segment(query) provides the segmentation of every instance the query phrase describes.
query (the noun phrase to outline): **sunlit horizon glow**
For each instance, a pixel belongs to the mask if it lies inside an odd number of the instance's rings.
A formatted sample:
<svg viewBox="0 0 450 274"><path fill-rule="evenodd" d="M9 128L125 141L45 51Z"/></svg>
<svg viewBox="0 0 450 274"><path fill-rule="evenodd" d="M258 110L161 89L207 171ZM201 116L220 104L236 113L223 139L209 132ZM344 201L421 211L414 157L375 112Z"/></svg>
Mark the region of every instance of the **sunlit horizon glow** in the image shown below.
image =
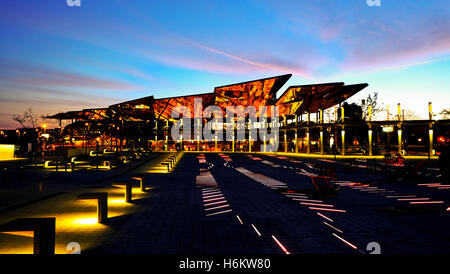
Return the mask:
<svg viewBox="0 0 450 274"><path fill-rule="evenodd" d="M337 1L328 0L312 1L286 0L281 6L278 1L261 0L229 1L174 1L169 3L162 1L82 1L81 7L68 7L65 0L6 0L1 3L0 30L3 39L0 46L0 128L16 128L20 125L11 119L13 114L22 114L28 107L40 115L90 108L102 107L137 98L153 95L157 98L212 92L214 87L289 73L294 74L278 93L278 97L291 85L341 81L347 84L368 83L369 87L348 100L356 103L374 92L378 92L380 103L391 106L394 116L397 103L401 103L403 109L413 111L417 118L427 119L428 102L433 102L433 112L437 114L443 109L450 108L448 97L450 82L447 75L450 70L450 13L445 0L423 1L382 1L381 7L369 7L365 0ZM46 121L50 129L58 125L54 122Z"/></svg>

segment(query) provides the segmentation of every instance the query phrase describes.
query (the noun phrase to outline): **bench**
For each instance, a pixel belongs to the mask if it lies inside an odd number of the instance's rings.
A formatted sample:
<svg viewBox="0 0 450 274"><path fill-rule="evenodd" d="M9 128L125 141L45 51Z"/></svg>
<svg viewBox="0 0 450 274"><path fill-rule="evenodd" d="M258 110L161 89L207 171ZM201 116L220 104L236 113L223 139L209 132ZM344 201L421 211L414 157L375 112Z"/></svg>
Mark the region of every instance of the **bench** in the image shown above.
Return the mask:
<svg viewBox="0 0 450 274"><path fill-rule="evenodd" d="M314 189L319 195L332 193L336 192L337 188L333 185L331 184L330 179L329 177L325 176L310 176L312 182L314 187Z"/></svg>
<svg viewBox="0 0 450 274"><path fill-rule="evenodd" d="M77 200L97 200L97 207L98 223L102 223L102 224L106 223L108 216L108 215L107 192L96 192L92 193L86 193L80 194L77 196Z"/></svg>
<svg viewBox="0 0 450 274"><path fill-rule="evenodd" d="M173 160L177 161L177 155L172 155L167 158L171 159L175 159Z"/></svg>
<svg viewBox="0 0 450 274"><path fill-rule="evenodd" d="M55 218L19 218L4 224L0 225L0 232L28 231L33 231L34 235L33 254L55 254Z"/></svg>
<svg viewBox="0 0 450 274"><path fill-rule="evenodd" d="M139 181L141 191L144 192L146 191L146 189L143 178L141 177L131 177L130 179Z"/></svg>
<svg viewBox="0 0 450 274"><path fill-rule="evenodd" d="M167 172L171 171L170 170L171 164L171 162L162 162L161 165L166 165L167 167Z"/></svg>
<svg viewBox="0 0 450 274"><path fill-rule="evenodd" d="M130 203L131 203L132 199L132 187L135 181L136 180L125 180L127 181L115 182L111 184L114 186L125 186L125 202Z"/></svg>
<svg viewBox="0 0 450 274"><path fill-rule="evenodd" d="M168 157L166 161L170 161L172 164L173 166L176 162L176 161L175 157L170 156L169 159Z"/></svg>

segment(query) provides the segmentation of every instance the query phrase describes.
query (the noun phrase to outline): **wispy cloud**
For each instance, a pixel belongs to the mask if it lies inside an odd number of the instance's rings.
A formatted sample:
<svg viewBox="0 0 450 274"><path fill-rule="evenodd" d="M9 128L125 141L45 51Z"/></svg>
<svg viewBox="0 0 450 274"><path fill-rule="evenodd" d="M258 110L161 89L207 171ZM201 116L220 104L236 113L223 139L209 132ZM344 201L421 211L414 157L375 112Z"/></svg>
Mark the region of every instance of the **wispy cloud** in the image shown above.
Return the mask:
<svg viewBox="0 0 450 274"><path fill-rule="evenodd" d="M435 18L417 25L412 29L394 28L385 24L378 24L379 29L362 36L349 45L348 54L347 58L342 67L343 69L356 70L363 68L372 70L403 66L414 65L431 61L436 57L450 55L450 19Z"/></svg>
<svg viewBox="0 0 450 274"><path fill-rule="evenodd" d="M142 89L143 87L132 83L128 83L121 81L97 77L84 75L78 73L59 70L43 67L39 67L35 65L23 64L21 65L10 62L4 60L0 60L1 69L0 70L0 80L17 83L39 86L70 88L86 88L112 90L133 90Z"/></svg>

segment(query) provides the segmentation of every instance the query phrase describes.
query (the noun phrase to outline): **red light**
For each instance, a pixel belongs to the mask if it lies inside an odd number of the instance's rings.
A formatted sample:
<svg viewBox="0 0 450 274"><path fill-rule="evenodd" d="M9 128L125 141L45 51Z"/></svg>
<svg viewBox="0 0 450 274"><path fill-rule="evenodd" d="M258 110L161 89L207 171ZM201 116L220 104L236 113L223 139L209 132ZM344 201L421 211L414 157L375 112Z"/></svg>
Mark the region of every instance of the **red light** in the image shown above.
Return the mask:
<svg viewBox="0 0 450 274"><path fill-rule="evenodd" d="M441 143L445 143L445 137L441 136L437 138L437 141Z"/></svg>

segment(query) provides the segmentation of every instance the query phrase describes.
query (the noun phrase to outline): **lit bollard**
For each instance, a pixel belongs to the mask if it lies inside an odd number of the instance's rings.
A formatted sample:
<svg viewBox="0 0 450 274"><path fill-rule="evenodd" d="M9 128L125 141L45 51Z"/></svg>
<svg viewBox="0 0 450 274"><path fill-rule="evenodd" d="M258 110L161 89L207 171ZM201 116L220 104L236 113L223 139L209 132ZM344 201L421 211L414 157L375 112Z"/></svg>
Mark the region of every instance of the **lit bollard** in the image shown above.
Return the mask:
<svg viewBox="0 0 450 274"><path fill-rule="evenodd" d="M170 164L171 166L170 162L164 162L160 164L163 165L167 166L167 172L170 172Z"/></svg>
<svg viewBox="0 0 450 274"><path fill-rule="evenodd" d="M102 223L102 224L106 223L108 216L107 192L98 192L96 193L84 193L77 196L77 200L97 200L97 207L98 223Z"/></svg>
<svg viewBox="0 0 450 274"><path fill-rule="evenodd" d="M124 184L125 188L125 202L127 203L131 203L132 199L132 191L133 181L127 181L123 182L115 182L111 184L114 186L120 185L123 186Z"/></svg>
<svg viewBox="0 0 450 274"><path fill-rule="evenodd" d="M141 177L131 177L131 179L139 181L141 191L143 192L146 191L146 190L143 178Z"/></svg>
<svg viewBox="0 0 450 274"><path fill-rule="evenodd" d="M10 222L0 225L0 232L28 231L32 231L34 233L33 254L55 254L55 218L19 218Z"/></svg>
<svg viewBox="0 0 450 274"><path fill-rule="evenodd" d="M170 160L171 166L172 167L175 165L176 161L177 160L173 157L169 157L168 160L169 162Z"/></svg>

